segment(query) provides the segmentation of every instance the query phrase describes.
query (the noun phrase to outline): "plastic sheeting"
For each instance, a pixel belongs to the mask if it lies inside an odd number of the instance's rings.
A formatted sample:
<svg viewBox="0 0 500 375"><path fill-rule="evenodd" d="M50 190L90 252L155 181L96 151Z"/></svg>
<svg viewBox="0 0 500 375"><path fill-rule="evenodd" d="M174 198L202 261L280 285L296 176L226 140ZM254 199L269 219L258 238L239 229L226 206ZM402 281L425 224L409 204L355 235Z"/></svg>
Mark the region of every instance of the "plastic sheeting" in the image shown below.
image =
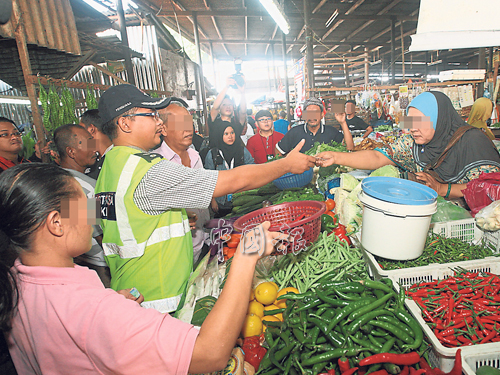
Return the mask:
<svg viewBox="0 0 500 375"><path fill-rule="evenodd" d="M498 0L421 0L418 20L417 33L411 36L412 42L409 51L424 51L467 48L500 46L500 24L497 19L500 1Z"/></svg>

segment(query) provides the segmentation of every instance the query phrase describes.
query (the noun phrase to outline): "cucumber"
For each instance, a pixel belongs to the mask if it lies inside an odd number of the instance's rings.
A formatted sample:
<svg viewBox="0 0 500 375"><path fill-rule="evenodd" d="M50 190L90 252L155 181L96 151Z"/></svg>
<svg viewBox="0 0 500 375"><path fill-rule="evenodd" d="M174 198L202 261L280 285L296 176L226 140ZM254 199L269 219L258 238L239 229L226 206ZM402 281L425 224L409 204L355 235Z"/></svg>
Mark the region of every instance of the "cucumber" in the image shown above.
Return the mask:
<svg viewBox="0 0 500 375"><path fill-rule="evenodd" d="M257 188L255 189L253 189L245 191L240 192L233 194L233 197L238 197L248 195L257 195L259 189Z"/></svg>
<svg viewBox="0 0 500 375"><path fill-rule="evenodd" d="M233 206L239 206L252 205L263 201L263 199L261 196L253 195L248 195L246 196L241 196L234 199L232 201Z"/></svg>
<svg viewBox="0 0 500 375"><path fill-rule="evenodd" d="M234 212L234 209L233 212L234 214L241 215L241 216L249 213L258 209L262 208L262 203L259 203L252 206L241 206L237 212Z"/></svg>
<svg viewBox="0 0 500 375"><path fill-rule="evenodd" d="M272 182L268 184L267 184L258 189L258 194L260 195L275 194L281 191L282 190L278 189Z"/></svg>

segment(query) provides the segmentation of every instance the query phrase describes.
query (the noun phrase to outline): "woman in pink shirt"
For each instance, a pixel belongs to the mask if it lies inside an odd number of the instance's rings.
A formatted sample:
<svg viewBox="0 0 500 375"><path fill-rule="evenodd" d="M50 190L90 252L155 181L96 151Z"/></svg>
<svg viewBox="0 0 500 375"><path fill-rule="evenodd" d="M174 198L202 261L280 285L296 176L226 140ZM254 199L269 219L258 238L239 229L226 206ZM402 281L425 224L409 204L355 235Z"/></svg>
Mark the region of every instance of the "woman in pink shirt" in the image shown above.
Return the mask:
<svg viewBox="0 0 500 375"><path fill-rule="evenodd" d="M240 332L248 306L240 302L249 298L255 265L261 254L265 256L272 252L280 234L267 231L270 223L265 223L246 234L235 255L226 284L217 302L199 330L168 315L140 307L141 297L135 298L125 291L127 297L103 286L95 271L73 264L73 258L86 252L91 247L92 227L96 214L77 181L66 171L54 165L34 164L20 164L4 172L0 178L0 259L7 259L8 252L17 251L18 258L11 270L4 264L0 264L0 328L5 332L13 362L19 374L178 374L214 372L225 367ZM248 247L249 241L260 246Z"/></svg>

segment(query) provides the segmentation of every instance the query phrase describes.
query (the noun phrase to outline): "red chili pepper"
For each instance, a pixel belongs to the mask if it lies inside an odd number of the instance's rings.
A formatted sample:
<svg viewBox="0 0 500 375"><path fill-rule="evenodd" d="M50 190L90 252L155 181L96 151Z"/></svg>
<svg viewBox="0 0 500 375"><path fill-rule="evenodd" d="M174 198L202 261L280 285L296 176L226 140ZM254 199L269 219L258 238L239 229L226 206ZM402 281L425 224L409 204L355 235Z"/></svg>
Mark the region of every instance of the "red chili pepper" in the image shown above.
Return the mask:
<svg viewBox="0 0 500 375"><path fill-rule="evenodd" d="M452 339L448 337L438 337L439 341L442 343L444 343L453 346L458 346L460 345L456 339Z"/></svg>
<svg viewBox="0 0 500 375"><path fill-rule="evenodd" d="M425 359L424 357L421 357L419 361L420 368L427 370L427 374L431 375L435 372L434 371Z"/></svg>
<svg viewBox="0 0 500 375"><path fill-rule="evenodd" d="M341 373L343 373L350 369L350 366L348 358L344 357L342 357L338 359L338 365Z"/></svg>
<svg viewBox="0 0 500 375"><path fill-rule="evenodd" d="M370 373L373 375L389 375L387 371L384 369L383 369Z"/></svg>
<svg viewBox="0 0 500 375"><path fill-rule="evenodd" d="M420 357L417 352L411 352L406 354L384 353L379 353L363 359L359 362L359 366L363 366L381 363L392 363L398 365L412 365L418 363Z"/></svg>
<svg viewBox="0 0 500 375"><path fill-rule="evenodd" d="M459 342L466 346L469 345L473 345L472 341L468 339L461 335L457 335L456 337Z"/></svg>
<svg viewBox="0 0 500 375"><path fill-rule="evenodd" d="M455 355L455 362L453 367L452 370L448 373L445 375L461 375L462 373L462 366L461 349L458 349Z"/></svg>
<svg viewBox="0 0 500 375"><path fill-rule="evenodd" d="M355 373L358 369L358 367L354 367L349 369L344 372L342 372L342 375L351 375ZM330 375L330 372L330 371L334 371L331 374L331 375L335 375L335 370L330 370L329 370L328 374Z"/></svg>
<svg viewBox="0 0 500 375"><path fill-rule="evenodd" d="M490 341L497 336L496 325L495 325L494 329L486 335L480 343L481 344L482 344L486 343Z"/></svg>
<svg viewBox="0 0 500 375"><path fill-rule="evenodd" d="M408 366L404 366L402 370L399 374L400 375L409 375L409 368Z"/></svg>

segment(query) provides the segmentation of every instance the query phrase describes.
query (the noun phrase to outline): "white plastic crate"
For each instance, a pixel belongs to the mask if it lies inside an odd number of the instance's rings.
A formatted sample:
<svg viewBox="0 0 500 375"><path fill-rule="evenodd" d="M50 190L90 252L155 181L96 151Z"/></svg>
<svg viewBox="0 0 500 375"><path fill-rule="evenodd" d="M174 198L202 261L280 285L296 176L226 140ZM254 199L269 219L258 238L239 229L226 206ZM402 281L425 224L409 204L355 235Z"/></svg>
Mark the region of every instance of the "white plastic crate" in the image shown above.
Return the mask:
<svg viewBox="0 0 500 375"><path fill-rule="evenodd" d="M484 366L489 366L497 368L500 368L500 350L486 351L485 352L482 348L474 353L470 353L462 354L462 363L463 373L466 375L474 375L479 367Z"/></svg>
<svg viewBox="0 0 500 375"><path fill-rule="evenodd" d="M457 238L473 244L480 244L484 238L486 244L492 244L498 254L500 248L499 239L499 232L484 232L476 226L474 218L470 218L448 222L431 223L431 228L436 234L450 238ZM458 261L442 264L431 264L426 266L414 267L392 270L384 270L381 268L373 255L367 251L363 249L363 256L368 268L370 276L379 279L383 277L404 278L409 278L408 285L421 281L430 281L429 277L434 277L436 274L430 274L426 277L427 271L439 270L439 266L445 266L446 268L462 266L462 263L478 262L482 266L484 260ZM421 273L423 278L418 278ZM407 276L409 272L412 276ZM449 274L443 275L448 276Z"/></svg>
<svg viewBox="0 0 500 375"><path fill-rule="evenodd" d="M449 372L453 368L456 352L458 348L462 349L462 359L469 355L474 355L478 353L485 353L496 352L500 358L500 343L494 343L480 344L469 346L464 346L453 348L446 347L441 344L434 333L422 317L420 308L412 299L405 299L405 304L407 308L422 328L427 339L431 343L432 347L429 353L429 360L432 367L438 367L445 372ZM490 272L500 274L500 261L493 265ZM453 274L451 270L443 268L440 273L444 278ZM473 272L478 271L477 267L471 266L464 266L462 261L461 267ZM434 278L430 272L429 274L423 275L426 281L436 280L441 278ZM398 281L391 277L396 290L399 291ZM483 265L485 270L487 265ZM402 285L406 287L410 285ZM486 263L483 259L483 263ZM470 375L474 373L473 371Z"/></svg>
<svg viewBox="0 0 500 375"><path fill-rule="evenodd" d="M469 270L489 272L500 274L500 257L487 257L483 259L466 261L454 262L439 264L434 264L418 267L414 267L392 270L384 270L380 267L375 258L372 254L363 249L362 253L369 270L370 275L377 280L383 277L389 277L405 287L412 285L419 282L428 282L434 280L442 279L447 277L453 275L453 268L461 267Z"/></svg>
<svg viewBox="0 0 500 375"><path fill-rule="evenodd" d="M474 243L475 244L479 243L482 238L484 233L481 229L477 227L474 218L468 218L470 219L465 219L446 222L431 223L430 227L436 234L450 238L458 238L466 242Z"/></svg>

